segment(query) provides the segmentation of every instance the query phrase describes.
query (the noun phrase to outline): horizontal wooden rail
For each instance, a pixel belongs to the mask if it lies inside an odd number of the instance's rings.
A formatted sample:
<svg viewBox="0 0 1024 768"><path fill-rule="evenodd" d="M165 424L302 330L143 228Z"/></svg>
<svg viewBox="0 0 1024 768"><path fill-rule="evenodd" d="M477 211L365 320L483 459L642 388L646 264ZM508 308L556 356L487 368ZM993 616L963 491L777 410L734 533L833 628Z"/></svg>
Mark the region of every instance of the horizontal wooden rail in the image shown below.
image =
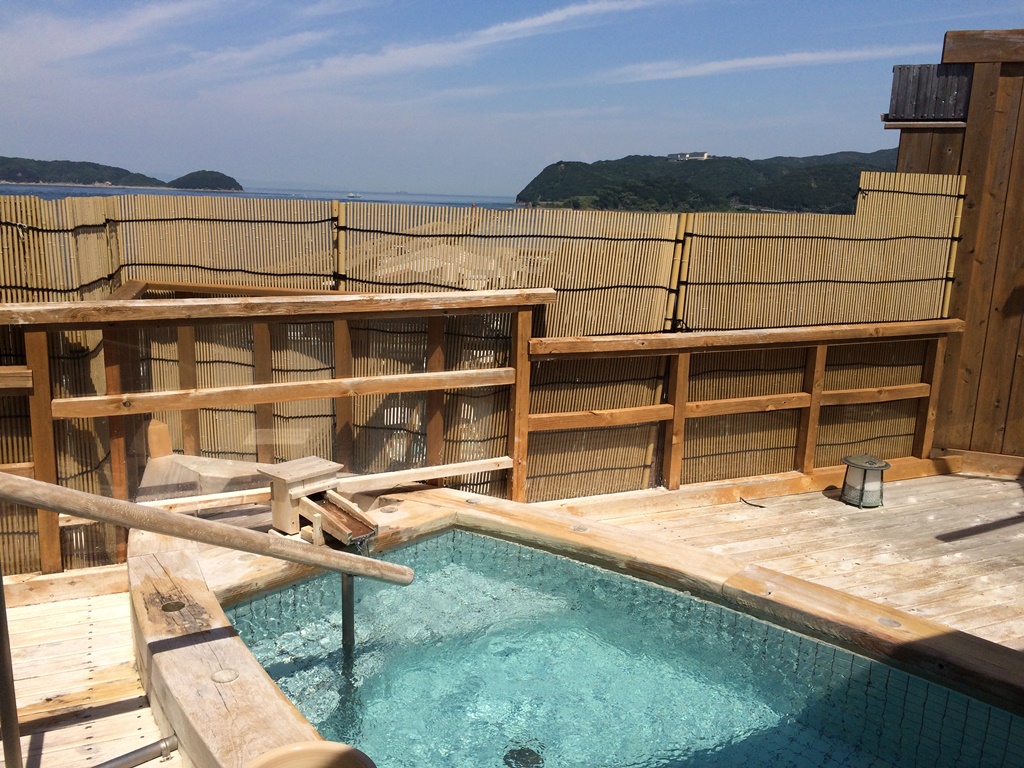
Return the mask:
<svg viewBox="0 0 1024 768"><path fill-rule="evenodd" d="M812 397L807 393L787 393L781 394L733 398L704 401L696 401L687 403L685 413L687 418L762 412L804 408L809 407Z"/></svg>
<svg viewBox="0 0 1024 768"><path fill-rule="evenodd" d="M673 406L669 404L658 405L558 413L530 414L528 421L528 428L532 432L609 427L633 425L671 420L674 412Z"/></svg>
<svg viewBox="0 0 1024 768"><path fill-rule="evenodd" d="M663 356L682 353L759 350L768 348L867 343L875 341L893 341L934 338L963 331L964 321L957 319L934 320L885 323L869 323L785 328L699 332L640 334L611 336L532 338L529 346L531 359L609 357Z"/></svg>
<svg viewBox="0 0 1024 768"><path fill-rule="evenodd" d="M218 522L186 516L121 500L103 497L31 479L0 473L0 499L27 506L166 535L198 542L286 560L301 564L399 584L409 584L413 579L413 571L406 567L348 553L341 552Z"/></svg>
<svg viewBox="0 0 1024 768"><path fill-rule="evenodd" d="M54 330L83 329L114 325L134 326L223 324L229 322L312 322L339 319L449 315L509 312L555 302L556 291L550 288L507 290L394 294L345 294L255 297L220 297L196 299L168 299L80 302L53 302L0 304L0 325L36 326Z"/></svg>
<svg viewBox="0 0 1024 768"><path fill-rule="evenodd" d="M11 366L0 366L0 391L13 390L31 390L33 383L32 371L27 366L19 365L13 365ZM11 394L9 391L4 394Z"/></svg>
<svg viewBox="0 0 1024 768"><path fill-rule="evenodd" d="M455 477L485 472L511 469L513 462L510 457L504 456L496 458L476 460L381 473L349 476L337 479L336 489L341 493L357 493L366 491L385 490L403 485L441 478Z"/></svg>
<svg viewBox="0 0 1024 768"><path fill-rule="evenodd" d="M873 388L867 388L824 391L821 396L821 405L826 406L889 402L901 400L923 398L928 397L931 391L931 386L925 382L905 385Z"/></svg>
<svg viewBox="0 0 1024 768"><path fill-rule="evenodd" d="M52 403L53 418L69 418L118 416L166 411L178 411L235 405L307 400L371 394L385 394L506 385L512 384L516 373L512 367L427 373L403 374L314 381L220 387L197 390L180 390L55 399Z"/></svg>

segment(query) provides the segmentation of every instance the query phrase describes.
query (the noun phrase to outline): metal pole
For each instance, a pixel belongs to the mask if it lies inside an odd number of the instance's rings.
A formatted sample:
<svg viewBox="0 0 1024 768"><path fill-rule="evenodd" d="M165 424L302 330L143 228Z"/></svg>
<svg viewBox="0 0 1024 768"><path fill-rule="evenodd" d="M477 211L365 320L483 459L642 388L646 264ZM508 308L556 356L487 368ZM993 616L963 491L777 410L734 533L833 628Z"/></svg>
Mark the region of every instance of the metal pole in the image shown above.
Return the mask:
<svg viewBox="0 0 1024 768"><path fill-rule="evenodd" d="M342 637L343 647L346 651L350 651L354 648L355 638L354 615L354 576L343 572L341 576L342 590Z"/></svg>
<svg viewBox="0 0 1024 768"><path fill-rule="evenodd" d="M6 604L2 582L2 565L0 565L0 670L3 674L0 695L0 728L3 732L3 748L5 764L9 768L23 768L22 756L11 651Z"/></svg>

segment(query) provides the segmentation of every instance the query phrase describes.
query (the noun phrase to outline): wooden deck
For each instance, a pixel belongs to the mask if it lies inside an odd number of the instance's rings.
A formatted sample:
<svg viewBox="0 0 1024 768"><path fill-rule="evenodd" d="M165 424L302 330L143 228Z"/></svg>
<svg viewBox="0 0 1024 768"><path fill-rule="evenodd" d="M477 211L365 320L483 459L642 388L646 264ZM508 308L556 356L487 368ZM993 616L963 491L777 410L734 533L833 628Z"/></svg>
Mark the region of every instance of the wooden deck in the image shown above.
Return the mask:
<svg viewBox="0 0 1024 768"><path fill-rule="evenodd" d="M546 505L650 535L718 553L746 563L755 564L914 614L1024 652L1024 488L1019 481L962 475L949 475L885 483L885 507L863 511L840 502L836 490L679 510L670 493L660 493L617 504L585 502Z"/></svg>
<svg viewBox="0 0 1024 768"><path fill-rule="evenodd" d="M162 739L137 673L130 627L127 580L122 567L91 569L50 577L8 577L8 612L23 758L26 768L79 768L94 766ZM148 768L180 768L182 761L175 751L168 760L156 760L142 764ZM61 593L80 596L57 600Z"/></svg>
<svg viewBox="0 0 1024 768"><path fill-rule="evenodd" d="M739 563L760 566L913 614L1024 652L1024 489L1021 482L959 474L885 483L886 506L862 511L839 502L835 490L701 507L683 493L658 490L620 496L532 505L607 523L662 543L675 542L721 555ZM92 766L161 738L136 675L128 615L128 597L118 575L115 586L95 587L70 599L53 601L68 591L37 576L28 597L8 597L17 689L27 767ZM454 524L453 504L479 511L481 498L442 491L426 489L400 495L407 513L382 515L400 526L413 521L420 506L426 518L418 524L444 527ZM181 758L175 753L170 760L147 763L148 768L180 766ZM82 581L83 571L52 578ZM494 509L527 507L495 500ZM243 580L267 587L263 576Z"/></svg>

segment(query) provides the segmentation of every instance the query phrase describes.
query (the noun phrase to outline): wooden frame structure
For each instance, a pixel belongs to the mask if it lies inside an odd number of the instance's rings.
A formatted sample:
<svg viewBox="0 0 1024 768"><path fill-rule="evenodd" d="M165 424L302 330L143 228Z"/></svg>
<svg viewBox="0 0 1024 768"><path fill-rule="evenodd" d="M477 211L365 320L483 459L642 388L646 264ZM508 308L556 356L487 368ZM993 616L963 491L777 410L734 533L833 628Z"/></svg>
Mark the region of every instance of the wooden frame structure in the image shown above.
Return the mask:
<svg viewBox="0 0 1024 768"><path fill-rule="evenodd" d="M348 294L325 292L266 291L262 296L140 300L136 297L148 290L169 290L170 284L130 284L118 295L135 297L84 303L0 304L0 325L19 326L24 332L27 366L5 371L0 383L16 385L18 390L28 390L34 453L31 472L35 479L57 483L53 420L76 418L108 418L110 426L115 496L126 500L129 492L125 419L160 411L198 412L198 408L242 403L260 406L280 401L326 398L345 400L355 395L413 392L508 385L513 388L512 402L528 402L529 363L526 352L533 307L553 302L556 292L550 288L420 294ZM108 393L104 395L53 399L49 374L49 332L100 328L111 340L128 328L167 325L177 327L187 361L195 325L248 322L257 327L279 322L331 321L339 325L353 319L409 317L437 318L478 313L511 313L525 337L519 354L514 354L510 366L475 370L446 371L435 354L425 373L363 377L337 376L351 372L351 364L337 368L335 378L303 382L273 383L261 374L256 384L199 389L187 365L179 390L156 392L125 392L127 356L117 355L106 361ZM57 514L39 510L40 567L45 574L62 570ZM525 442L521 454L512 455L512 485L525 482ZM510 434L522 434L529 407L514 409L510 415ZM432 432L443 430L442 415L436 398ZM229 293L214 286L195 286L192 292ZM269 341L269 330L254 335Z"/></svg>
<svg viewBox="0 0 1024 768"><path fill-rule="evenodd" d="M821 409L828 406L915 400L919 402L912 458L899 460L901 477L938 472L931 459L939 383L948 337L963 331L963 321L953 319L726 331L578 337L532 337L533 308L554 302L554 289L535 289L417 294L356 294L224 286L134 282L124 285L113 300L84 303L9 304L0 307L0 323L22 327L28 365L0 371L0 383L29 396L35 455L31 468L11 467L14 471L56 483L53 419L100 418L108 419L115 496L127 500L133 481L128 445L131 420L159 411L182 412L184 452L199 454L199 408L243 404L256 406L259 460L273 462L272 403L293 400L334 399L337 431L351 435L351 397L356 395L427 392L425 471L412 469L410 477L443 477L444 390L509 385L507 456L466 465L487 465L467 472L509 470L508 494L513 501L526 501L530 433L658 423L665 423L661 464L662 484L671 491L681 487L684 427L687 419L797 409L800 414L794 469L805 476L823 472L814 463ZM48 370L48 331L101 328L105 340L118 341L130 328L169 324L176 328L180 366L178 390L151 392L133 391L130 371L138 364L129 345L111 344L105 357L106 395L52 398ZM649 356L666 358L666 384L660 404L556 413L530 413L531 363L541 360ZM690 398L690 356L695 353L806 348L808 352L800 391L696 401ZM895 341L927 341L927 353L920 382L892 386L825 390L826 355L830 346ZM427 317L426 370L419 373L354 377L348 324L350 319ZM335 369L333 378L275 384L270 365L270 326L275 322L331 321L334 325ZM255 384L198 388L195 367L195 325L243 322L253 324ZM444 316L477 313L511 313L511 352L507 367L447 371L444 358ZM44 573L62 568L57 516L39 511L40 555ZM174 294L174 299L138 299L151 291Z"/></svg>
<svg viewBox="0 0 1024 768"><path fill-rule="evenodd" d="M734 331L587 337L540 338L530 340L530 359L661 356L668 358L668 382L665 403L641 407L558 413L531 414L526 423L527 431L582 429L666 422L662 471L663 484L671 491L680 488L684 424L687 419L720 415L801 409L796 468L804 474L812 473L821 407L917 399L919 406L913 457L927 461L931 454L937 408L938 387L948 336L963 331L963 322L956 319ZM692 402L688 397L690 354L701 352L732 352L770 348L808 348L802 392ZM835 390L824 390L825 361L829 346L906 340L927 341L928 349L921 382L896 386Z"/></svg>

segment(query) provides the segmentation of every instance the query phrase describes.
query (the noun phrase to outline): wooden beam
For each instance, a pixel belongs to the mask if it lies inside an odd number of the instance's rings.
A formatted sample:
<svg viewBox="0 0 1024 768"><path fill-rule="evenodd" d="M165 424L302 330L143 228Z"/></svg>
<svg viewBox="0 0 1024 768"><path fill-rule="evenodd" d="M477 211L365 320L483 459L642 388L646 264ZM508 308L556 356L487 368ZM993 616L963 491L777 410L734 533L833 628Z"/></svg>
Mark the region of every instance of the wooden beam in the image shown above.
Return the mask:
<svg viewBox="0 0 1024 768"><path fill-rule="evenodd" d="M948 31L945 35L942 58L942 63L1001 63L1024 62L1024 28L1011 30L988 30Z"/></svg>
<svg viewBox="0 0 1024 768"><path fill-rule="evenodd" d="M121 415L110 415L107 420L109 437L109 446L111 462L111 481L113 497L120 499L129 500L128 457L125 417ZM108 329L103 330L103 356L106 391L107 396L119 395L123 392L122 375L124 337L118 329Z"/></svg>
<svg viewBox="0 0 1024 768"><path fill-rule="evenodd" d="M195 328L191 326L178 326L177 333L178 369L179 387L183 390L189 391L198 389L198 383ZM194 408L181 411L182 448L186 455L201 455L201 426L199 409Z"/></svg>
<svg viewBox="0 0 1024 768"><path fill-rule="evenodd" d="M345 318L354 319L443 315L476 314L487 312L509 312L554 302L556 294L553 288L397 294L340 294L334 291L326 295L188 299L174 299L122 301L13 303L0 304L0 325L25 325L69 329L78 329L114 324L129 324L133 326L211 324L260 320L266 322L314 322Z"/></svg>
<svg viewBox="0 0 1024 768"><path fill-rule="evenodd" d="M94 396L53 400L53 418L86 418L124 414L149 413L162 410L177 411L208 407L318 399L357 395L428 391L432 389L451 389L508 385L515 381L515 370L511 368L490 369L361 377L345 379L279 383L241 387L233 386L191 390L133 393L117 396Z"/></svg>
<svg viewBox="0 0 1024 768"><path fill-rule="evenodd" d="M509 396L508 437L508 454L512 461L511 471L508 480L508 494L513 501L526 502L527 464L530 404L530 367L529 350L532 332L532 312L527 310L517 312L512 316L510 362L513 367L514 377Z"/></svg>
<svg viewBox="0 0 1024 768"><path fill-rule="evenodd" d="M827 354L827 345L817 345L807 349L804 379L804 390L810 397L808 406L801 414L801 421L798 429L796 465L801 472L806 473L813 471L816 451Z"/></svg>
<svg viewBox="0 0 1024 768"><path fill-rule="evenodd" d="M29 401L32 442L34 479L46 483L57 484L56 452L52 408L51 380L49 368L49 349L46 331L35 330L24 333L26 365L32 370L34 385ZM38 508L38 528L40 568L43 573L55 573L63 571L58 517L54 512Z"/></svg>
<svg viewBox="0 0 1024 768"><path fill-rule="evenodd" d="M874 341L891 341L929 338L961 332L964 326L963 321L956 319L829 325L798 328L755 329L712 332L637 334L608 336L535 338L530 343L531 359L602 357L635 357L705 351L733 351L756 350L768 348L863 343Z"/></svg>
<svg viewBox="0 0 1024 768"><path fill-rule="evenodd" d="M149 281L144 284L146 290L154 292L185 293L192 297L200 296L253 297L331 295L338 295L338 291L327 289L314 290L267 286L246 286L206 283L192 283L157 281Z"/></svg>
<svg viewBox="0 0 1024 768"><path fill-rule="evenodd" d="M530 432L583 429L631 425L672 420L674 409L670 403L657 405L573 412L529 414L528 424Z"/></svg>
<svg viewBox="0 0 1024 768"><path fill-rule="evenodd" d="M932 387L927 383L912 384L884 387L841 390L834 390L823 392L821 398L821 405L826 406L889 402L903 400L929 397Z"/></svg>
<svg viewBox="0 0 1024 768"><path fill-rule="evenodd" d="M145 281L128 280L112 292L107 298L107 300L116 300L116 301L137 299L146 293L150 286Z"/></svg>
<svg viewBox="0 0 1024 768"><path fill-rule="evenodd" d="M431 390L426 393L426 464L431 465L441 465L444 461L444 390ZM445 329L445 318L441 316L427 318L426 371L441 374L445 369L444 339Z"/></svg>
<svg viewBox="0 0 1024 768"><path fill-rule="evenodd" d="M334 399L335 422L334 445L334 461L348 467L352 465L354 446L353 413L352 397L342 396ZM334 338L333 352L334 358L334 378L339 379L352 378L354 371L350 330L348 321L341 320L333 322Z"/></svg>
<svg viewBox="0 0 1024 768"><path fill-rule="evenodd" d="M670 490L676 490L681 486L682 464L684 449L685 423L688 401L689 386L690 354L684 353L668 357L668 378L665 397L672 408L672 420L664 426L662 482Z"/></svg>
<svg viewBox="0 0 1024 768"><path fill-rule="evenodd" d="M24 477L34 478L34 464L31 462L20 462L16 463L0 464L0 472L4 472Z"/></svg>
<svg viewBox="0 0 1024 768"><path fill-rule="evenodd" d="M258 385L273 383L273 358L270 326L266 323L254 323L252 327L253 337L254 383ZM267 464L273 464L275 460L275 431L273 403L263 402L255 404L257 462Z"/></svg>
<svg viewBox="0 0 1024 768"><path fill-rule="evenodd" d="M493 471L505 470L513 467L513 460L507 457L477 460L375 474L350 476L337 479L337 492L350 494L368 491L386 490L401 486L440 478L461 476Z"/></svg>
<svg viewBox="0 0 1024 768"><path fill-rule="evenodd" d="M930 458L934 439L940 384L948 339L940 338L928 342L926 358L923 368L923 382L930 386L929 396L921 400L919 406L912 455L921 458Z"/></svg>
<svg viewBox="0 0 1024 768"><path fill-rule="evenodd" d="M965 333L952 335L949 340L936 427L936 443L943 447L969 448L985 342L1000 221L1009 170L1005 131L1007 127L1003 110L998 104L1004 99L1000 64L974 64L969 108L970 120L964 136L963 154L959 171L966 179L960 231L961 240L957 248L948 314L965 320ZM927 166L904 169L910 172L927 172Z"/></svg>
<svg viewBox="0 0 1024 768"><path fill-rule="evenodd" d="M807 392L771 395L689 402L686 407L686 417L690 418L795 409L809 407L812 398Z"/></svg>
<svg viewBox="0 0 1024 768"><path fill-rule="evenodd" d="M15 365L8 366L0 366L0 390L6 395L22 394L11 390L25 390L24 394L28 394L28 391L32 389L33 384L32 371L27 366Z"/></svg>

